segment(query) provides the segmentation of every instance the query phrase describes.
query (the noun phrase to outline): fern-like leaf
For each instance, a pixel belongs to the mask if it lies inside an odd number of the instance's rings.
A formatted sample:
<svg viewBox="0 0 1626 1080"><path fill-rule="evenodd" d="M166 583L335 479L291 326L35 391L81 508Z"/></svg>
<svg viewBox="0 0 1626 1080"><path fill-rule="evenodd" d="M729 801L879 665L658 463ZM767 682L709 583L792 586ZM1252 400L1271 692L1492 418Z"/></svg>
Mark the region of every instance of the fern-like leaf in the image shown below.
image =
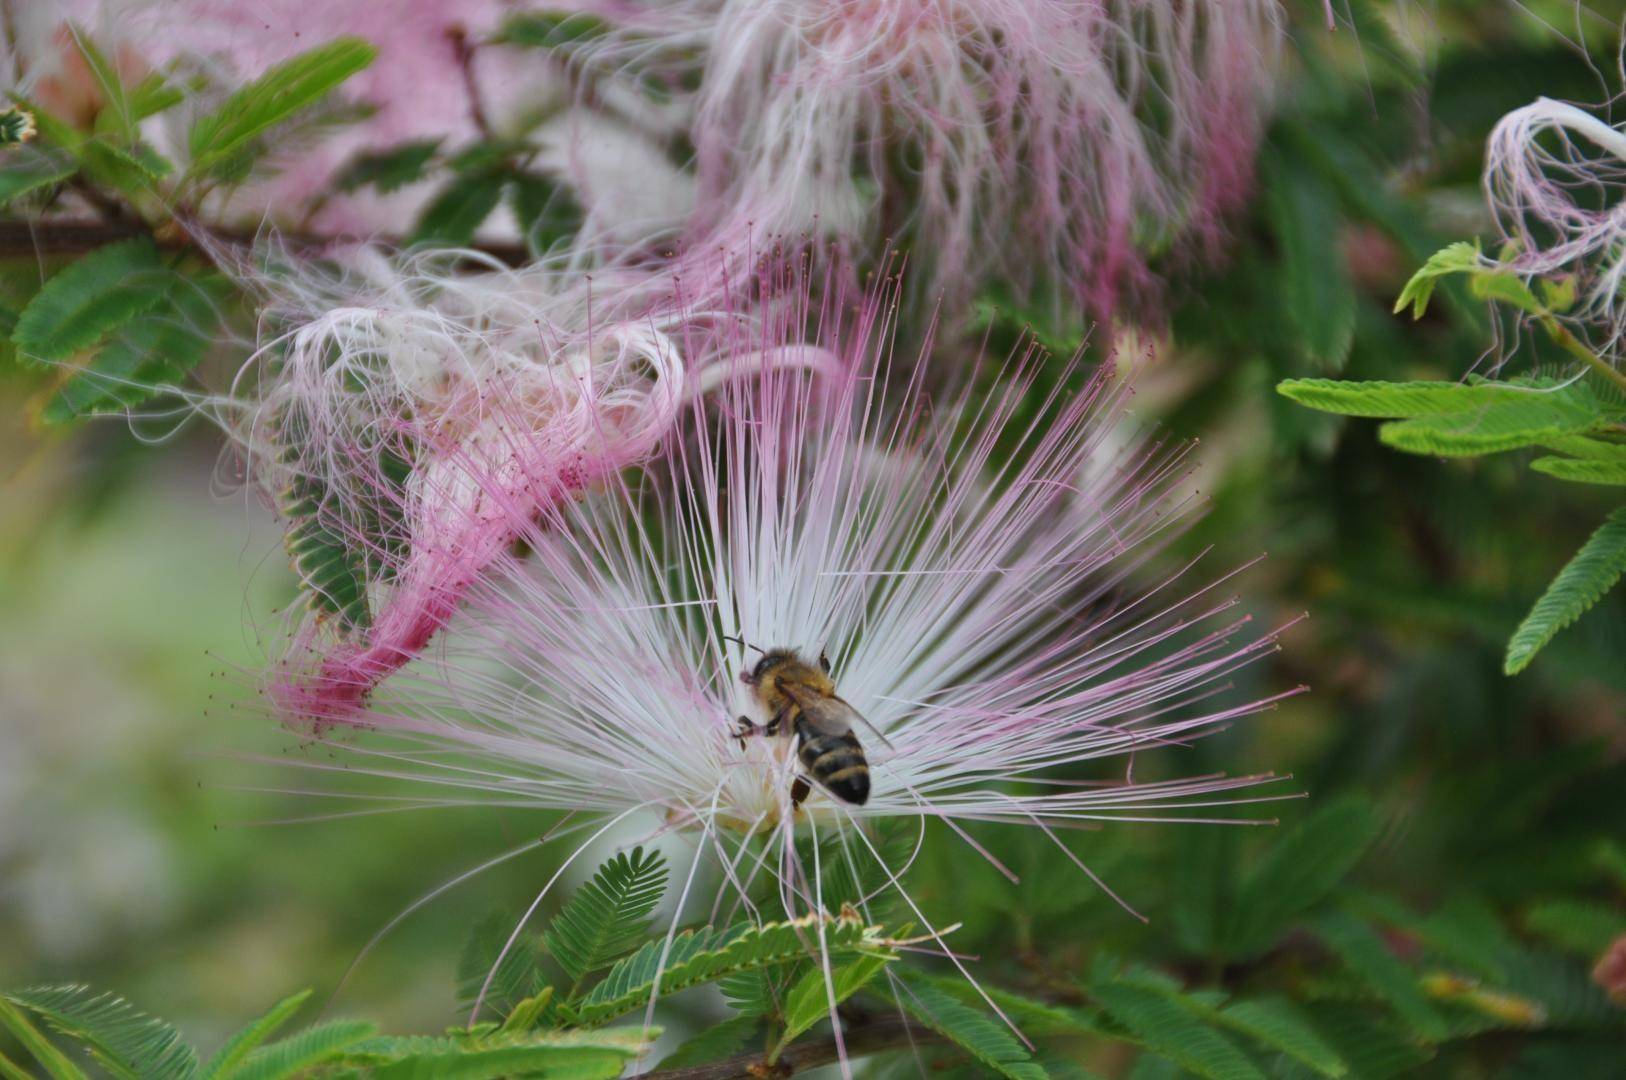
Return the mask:
<svg viewBox="0 0 1626 1080"><path fill-rule="evenodd" d="M1606 422L1592 396L1554 391L1524 392L1516 399L1505 400L1488 407L1445 415L1422 417L1383 424L1378 431L1381 441L1397 450L1435 456L1473 456L1544 444L1552 439L1585 435L1599 428Z"/></svg>
<svg viewBox="0 0 1626 1080"><path fill-rule="evenodd" d="M1322 1076L1337 1078L1349 1074L1349 1066L1321 1037L1300 1011L1286 998L1267 998L1236 1002L1219 1009L1215 1015L1222 1024L1286 1055Z"/></svg>
<svg viewBox="0 0 1626 1080"><path fill-rule="evenodd" d="M264 132L325 97L347 79L368 66L376 56L376 48L360 38L341 37L276 65L229 97L214 113L200 119L191 129L190 142L194 172L207 173L234 162L250 149L250 144Z"/></svg>
<svg viewBox="0 0 1626 1080"><path fill-rule="evenodd" d="M62 1053L41 1031L30 1022L22 1010L15 1007L4 997L0 997L0 1029L8 1030L46 1072L50 1080L85 1080L85 1073Z"/></svg>
<svg viewBox="0 0 1626 1080"><path fill-rule="evenodd" d="M198 1080L213 1080L226 1076L291 1018L311 995L312 991L307 989L286 997L269 1010L233 1035L202 1069Z"/></svg>
<svg viewBox="0 0 1626 1080"><path fill-rule="evenodd" d="M618 1031L587 1033L552 1033L518 1036L377 1038L349 1048L346 1056L367 1065L368 1080L486 1080L522 1076L536 1080L612 1080L622 1074L628 1061L642 1051L659 1032L657 1028L646 1035L641 1031Z"/></svg>
<svg viewBox="0 0 1626 1080"><path fill-rule="evenodd" d="M101 341L104 336L160 303L167 294L174 276L161 265L157 250L149 239L138 238L105 246L78 260L49 279L22 311L11 339L22 355L44 363L62 360Z"/></svg>
<svg viewBox="0 0 1626 1080"><path fill-rule="evenodd" d="M896 1001L913 1018L953 1043L991 1073L1012 1080L1042 1080L1049 1075L1032 1057L1004 1022L964 1003L942 989L930 978L903 967L894 968L894 976L899 985Z"/></svg>
<svg viewBox="0 0 1626 1080"><path fill-rule="evenodd" d="M892 958L887 956L864 955L848 963L832 969L827 982L823 964L814 964L792 985L785 998L784 1027L779 1043L782 1048L821 1020L830 1016L834 1006L846 1000L880 975Z"/></svg>
<svg viewBox="0 0 1626 1080"><path fill-rule="evenodd" d="M1626 506L1611 513L1566 566L1562 569L1510 640L1504 664L1505 674L1514 675L1523 670L1557 633L1574 622L1608 592L1626 571Z"/></svg>
<svg viewBox="0 0 1626 1080"><path fill-rule="evenodd" d="M616 963L606 977L579 1002L560 1011L580 1025L595 1026L646 1003L657 986L663 995L745 971L766 969L808 957L808 941L817 941L819 920L824 922L824 946L833 962L857 954L894 955L876 927L865 925L858 919L810 915L795 920L760 925L740 923L719 931L708 928L684 931L674 937L668 949L664 938L649 941L635 953Z"/></svg>
<svg viewBox="0 0 1626 1080"><path fill-rule="evenodd" d="M543 939L548 950L574 984L579 984L586 975L606 967L640 943L649 929L651 913L665 892L668 872L664 857L658 852L646 852L640 847L629 853L622 852L599 867L592 880L578 889L551 923Z"/></svg>
<svg viewBox="0 0 1626 1080"><path fill-rule="evenodd" d="M444 246L461 246L470 243L475 233L488 216L498 207L509 181L504 173L492 171L454 177L425 208L413 233L413 241Z"/></svg>
<svg viewBox="0 0 1626 1080"><path fill-rule="evenodd" d="M1383 1017L1373 1015L1372 1010L1344 1004L1315 1003L1304 1007L1318 1033L1349 1066L1351 1075L1362 1080L1387 1080L1391 1076L1416 1075L1415 1070L1432 1057L1433 1047Z"/></svg>
<svg viewBox="0 0 1626 1080"><path fill-rule="evenodd" d="M376 1033L376 1026L366 1021L338 1020L309 1027L289 1037L256 1049L240 1065L224 1075L225 1080L288 1080L315 1066L337 1061L351 1048Z"/></svg>
<svg viewBox="0 0 1626 1080"><path fill-rule="evenodd" d="M738 1016L702 1028L663 1059L658 1066L662 1070L699 1065L714 1062L742 1051L751 1043L761 1025L756 1016Z"/></svg>
<svg viewBox="0 0 1626 1080"><path fill-rule="evenodd" d="M536 958L535 939L522 936L503 954L503 950L513 930L513 919L495 911L475 923L464 942L457 969L459 1002L465 1007L471 1007L485 987L484 1004L499 1013L507 1013L538 992L542 981Z"/></svg>
<svg viewBox="0 0 1626 1080"><path fill-rule="evenodd" d="M9 1001L38 1015L50 1027L85 1044L95 1059L113 1075L131 1080L188 1080L197 1070L197 1055L172 1025L140 1012L123 999L110 993L97 994L83 985L31 988L6 995Z"/></svg>
<svg viewBox="0 0 1626 1080"><path fill-rule="evenodd" d="M1439 279L1452 274L1479 270L1483 265L1480 249L1475 242L1458 241L1432 254L1407 282L1394 305L1393 312L1398 315L1410 305L1414 319L1420 319L1425 312Z"/></svg>
<svg viewBox="0 0 1626 1080"><path fill-rule="evenodd" d="M77 169L74 165L45 157L39 157L32 160L12 164L8 167L0 170L0 207L18 198L66 180L73 176Z"/></svg>
<svg viewBox="0 0 1626 1080"><path fill-rule="evenodd" d="M40 413L45 423L63 423L88 415L125 409L144 402L167 386L178 385L203 357L219 317L218 303L224 282L218 278L196 280L176 276L152 310L139 315L116 331L85 366L76 370L57 389Z"/></svg>
<svg viewBox="0 0 1626 1080"><path fill-rule="evenodd" d="M1324 899L1357 864L1378 835L1379 823L1370 808L1357 796L1328 804L1306 818L1270 847L1268 855L1242 885L1235 906L1236 930L1226 943L1229 952L1238 957L1251 956L1269 947L1289 921Z"/></svg>
<svg viewBox="0 0 1626 1080"><path fill-rule="evenodd" d="M369 184L382 194L392 193L423 178L424 172L438 151L443 139L435 138L404 142L382 151L361 153L349 163L339 175L336 182L341 191L351 192Z"/></svg>
<svg viewBox="0 0 1626 1080"><path fill-rule="evenodd" d="M1626 460L1606 461L1556 457L1542 457L1531 461L1531 467L1537 471L1572 482L1617 486L1626 486Z"/></svg>
<svg viewBox="0 0 1626 1080"><path fill-rule="evenodd" d="M1429 1003L1414 972L1397 958L1376 931L1364 921L1343 911L1332 911L1323 914L1311 922L1312 929L1374 995L1392 1008L1411 1028L1429 1041L1442 1041L1448 1034L1444 1021Z"/></svg>
<svg viewBox="0 0 1626 1080"><path fill-rule="evenodd" d="M1090 993L1108 1015L1151 1050L1175 1062L1188 1071L1211 1080L1263 1080L1263 1075L1234 1043L1200 1015L1200 1009L1185 1001L1178 992L1153 980L1131 977L1097 979L1090 984Z"/></svg>
<svg viewBox="0 0 1626 1080"><path fill-rule="evenodd" d="M1524 914L1524 925L1532 933L1561 949L1589 960L1595 959L1617 938L1626 934L1626 913L1614 906L1594 901L1556 900L1534 905Z"/></svg>

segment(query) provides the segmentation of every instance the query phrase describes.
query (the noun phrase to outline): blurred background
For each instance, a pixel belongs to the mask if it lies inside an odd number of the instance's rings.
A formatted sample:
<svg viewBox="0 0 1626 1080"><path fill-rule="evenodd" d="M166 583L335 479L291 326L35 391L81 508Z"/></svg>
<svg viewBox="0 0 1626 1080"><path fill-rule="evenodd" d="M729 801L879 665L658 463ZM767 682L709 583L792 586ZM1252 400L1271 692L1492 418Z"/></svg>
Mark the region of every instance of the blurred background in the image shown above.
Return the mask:
<svg viewBox="0 0 1626 1080"><path fill-rule="evenodd" d="M1599 104L1617 93L1620 5L1457 1L1338 3L1343 26L1329 34L1317 3L1296 6L1278 110L1258 165L1258 197L1234 228L1222 266L1203 276L1179 270L1136 411L1178 439L1200 438L1201 488L1212 506L1170 561L1211 546L1209 574L1269 553L1233 583L1246 608L1271 627L1306 613L1273 659L1243 673L1238 698L1308 684L1313 691L1182 754L1179 771L1290 771L1315 803L1351 795L1381 810L1384 833L1351 880L1427 908L1467 896L1520 929L1528 912L1560 896L1619 912L1626 889L1626 603L1619 589L1512 680L1500 672L1505 641L1540 591L1613 506L1608 491L1542 479L1513 455L1467 462L1406 456L1379 445L1373 424L1310 413L1273 393L1279 379L1315 375L1370 379L1453 378L1492 363L1493 320L1482 307L1450 289L1421 322L1389 313L1399 288L1427 255L1450 240L1492 235L1478 184L1485 136L1500 115L1541 95ZM549 825L523 812L441 811L294 822L334 809L299 793L306 779L278 759L311 754L254 704L253 674L296 591L268 513L222 481L220 436L197 425L152 444L116 420L44 433L28 419L38 383L5 359L0 376L0 985L72 980L114 989L208 1043L279 996L308 984L328 995L371 937L422 892ZM1274 831L1122 826L1079 841L1094 867L1153 920L1145 928L1098 892L1046 870L1034 918L1067 917L1044 941L1081 965L1101 950L1180 963L1170 911L1196 864L1256 861ZM484 874L405 921L354 972L334 1005L401 1030L431 1030L453 1021L460 930L487 912L521 910L551 866L541 853ZM996 886L971 884L955 909L972 941L1032 940L1033 924L1008 925ZM929 906L945 896L929 863L918 878ZM1525 342L1509 366L1540 365L1539 346ZM1310 282L1314 293L1296 308L1281 301ZM1290 803L1279 812L1288 823L1312 804Z"/></svg>

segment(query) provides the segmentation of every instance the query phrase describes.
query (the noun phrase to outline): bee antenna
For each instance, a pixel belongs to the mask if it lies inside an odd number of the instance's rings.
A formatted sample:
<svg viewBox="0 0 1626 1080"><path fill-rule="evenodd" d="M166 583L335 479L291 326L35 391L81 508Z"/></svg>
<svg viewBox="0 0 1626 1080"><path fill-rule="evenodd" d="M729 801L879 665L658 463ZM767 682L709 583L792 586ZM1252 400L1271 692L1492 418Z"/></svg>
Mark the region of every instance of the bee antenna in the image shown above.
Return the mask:
<svg viewBox="0 0 1626 1080"><path fill-rule="evenodd" d="M743 647L753 649L760 654L765 654L765 651L759 647L749 643L742 636L728 635L721 635L721 639L727 641L738 641Z"/></svg>

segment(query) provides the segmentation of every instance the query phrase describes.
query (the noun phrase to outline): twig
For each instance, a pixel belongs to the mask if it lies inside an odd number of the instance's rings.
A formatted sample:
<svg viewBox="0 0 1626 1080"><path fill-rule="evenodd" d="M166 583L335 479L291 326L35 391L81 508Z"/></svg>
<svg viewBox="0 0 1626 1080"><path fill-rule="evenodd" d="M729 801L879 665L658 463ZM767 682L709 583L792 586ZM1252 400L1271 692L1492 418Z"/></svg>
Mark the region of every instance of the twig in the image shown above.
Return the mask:
<svg viewBox="0 0 1626 1080"><path fill-rule="evenodd" d="M141 223L130 221L113 222L94 220L50 219L35 221L0 220L0 258L80 254L120 240L147 235L163 250L194 251L208 258L207 253L195 244L183 229L173 228L155 230ZM279 231L273 235L281 242L297 250L314 255L359 238ZM512 266L522 265L530 256L523 243L469 245L472 249ZM210 228L205 231L214 240L226 246L247 249L257 240L255 234ZM403 238L385 235L367 238L370 243L395 250L407 246Z"/></svg>
<svg viewBox="0 0 1626 1080"><path fill-rule="evenodd" d="M1553 339L1570 354L1584 362L1600 375L1613 382L1623 390L1626 390L1626 375L1616 370L1608 363L1599 357L1581 341L1553 315L1546 314L1540 317L1542 325Z"/></svg>
<svg viewBox="0 0 1626 1080"><path fill-rule="evenodd" d="M471 119L485 140L493 140L493 133L479 88L474 68L475 47L469 40L466 30L460 26L453 26L446 33L452 45L466 91Z"/></svg>
<svg viewBox="0 0 1626 1080"><path fill-rule="evenodd" d="M776 1063L770 1064L763 1053L743 1054L717 1062L658 1071L647 1075L646 1080L780 1080L805 1070L838 1061L839 1053L834 1036L814 1042L793 1045L781 1053ZM930 1030L894 1017L883 1017L854 1023L845 1031L843 1041L847 1057L856 1058L918 1044L941 1042L940 1037Z"/></svg>

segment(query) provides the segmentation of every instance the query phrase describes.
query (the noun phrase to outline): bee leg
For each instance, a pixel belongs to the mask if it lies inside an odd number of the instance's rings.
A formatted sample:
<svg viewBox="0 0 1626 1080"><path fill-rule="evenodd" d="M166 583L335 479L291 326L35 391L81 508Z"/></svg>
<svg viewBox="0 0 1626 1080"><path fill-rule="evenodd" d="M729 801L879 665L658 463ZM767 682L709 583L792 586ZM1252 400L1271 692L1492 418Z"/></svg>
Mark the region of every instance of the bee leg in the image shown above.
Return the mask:
<svg viewBox="0 0 1626 1080"><path fill-rule="evenodd" d="M794 779L791 789L791 808L793 812L798 810L811 791L811 786L805 777L798 776Z"/></svg>
<svg viewBox="0 0 1626 1080"><path fill-rule="evenodd" d="M787 715L788 709L782 709L773 716L765 727L761 729L764 734L770 737L776 736L779 734Z"/></svg>
<svg viewBox="0 0 1626 1080"><path fill-rule="evenodd" d="M765 731L747 717L742 715L737 718L737 727L733 736L738 742L741 750L745 750L746 739Z"/></svg>

